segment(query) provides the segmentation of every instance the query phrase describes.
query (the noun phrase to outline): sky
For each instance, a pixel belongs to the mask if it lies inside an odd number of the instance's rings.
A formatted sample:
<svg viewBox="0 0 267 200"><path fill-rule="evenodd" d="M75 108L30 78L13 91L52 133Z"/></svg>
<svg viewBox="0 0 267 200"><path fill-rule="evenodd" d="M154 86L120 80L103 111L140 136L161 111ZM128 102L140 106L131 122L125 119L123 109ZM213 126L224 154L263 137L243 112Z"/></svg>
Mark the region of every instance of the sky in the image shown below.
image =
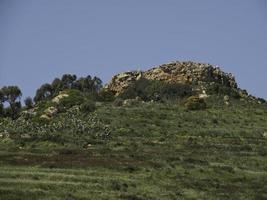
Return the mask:
<svg viewBox="0 0 267 200"><path fill-rule="evenodd" d="M82 76L92 75L100 77L105 83L109 81L113 75L124 71L146 69L157 65L176 60L183 61L189 60L217 65L223 70L234 74L240 88L247 90L250 94L267 99L267 0L234 0L230 1L218 0L100 0L0 0L0 87L7 85L18 85L23 93L23 97L34 96L36 90L41 84L50 82L56 77L61 77L65 72Z"/></svg>

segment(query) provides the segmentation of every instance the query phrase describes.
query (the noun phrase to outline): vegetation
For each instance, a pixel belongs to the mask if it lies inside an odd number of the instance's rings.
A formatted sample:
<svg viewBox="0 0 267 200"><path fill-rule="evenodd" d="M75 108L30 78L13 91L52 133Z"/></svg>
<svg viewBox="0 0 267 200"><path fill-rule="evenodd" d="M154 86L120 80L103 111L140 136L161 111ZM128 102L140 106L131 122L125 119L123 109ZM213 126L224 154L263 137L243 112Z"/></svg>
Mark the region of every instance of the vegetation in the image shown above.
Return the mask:
<svg viewBox="0 0 267 200"><path fill-rule="evenodd" d="M72 107L76 105L80 105L85 101L85 97L83 93L78 90L74 89L67 89L65 92L68 96L59 100L59 104L58 107L61 112L63 112Z"/></svg>
<svg viewBox="0 0 267 200"><path fill-rule="evenodd" d="M18 86L4 86L4 87L0 89L0 112L1 112L0 114L7 117L12 117L10 118L15 119L18 115L21 109L21 106L20 99L22 95L22 93ZM9 107L5 109L4 108L3 103L5 103L5 102L9 104Z"/></svg>
<svg viewBox="0 0 267 200"><path fill-rule="evenodd" d="M192 96L188 98L187 99L185 103L185 107L189 110L202 110L206 108L207 107L206 103L204 99L200 98L197 96Z"/></svg>
<svg viewBox="0 0 267 200"><path fill-rule="evenodd" d="M34 104L32 98L31 97L27 97L24 101L26 108L26 109L30 109L33 108Z"/></svg>
<svg viewBox="0 0 267 200"><path fill-rule="evenodd" d="M142 100L146 101L155 100L153 101L158 101L166 99L173 99L175 98L188 96L192 95L192 87L189 85L180 84L176 83L168 83L160 81L143 79L140 79L133 84L122 93L119 97L123 99L132 99L136 97L140 97Z"/></svg>
<svg viewBox="0 0 267 200"><path fill-rule="evenodd" d="M66 74L64 74L61 79L57 78L54 79L54 80L51 84L47 83L43 85L38 89L37 90L34 99L35 102L39 102L44 100L48 100L55 96L59 94L59 92L69 89L75 89L80 91L84 93L87 93L95 95L99 92L102 87L102 81L97 77L93 77L93 79L90 75L86 77L82 77L78 79L76 75Z"/></svg>
<svg viewBox="0 0 267 200"><path fill-rule="evenodd" d="M50 93L48 85L41 87L40 97L32 106L32 101L27 98L26 108L22 108L16 118L11 118L14 111L10 105L4 107L7 97L5 90L0 90L1 103L0 112L0 162L0 199L10 200L17 199L56 199L73 199L77 200L94 199L150 200L189 199L267 199L267 193L266 181L267 177L267 140L263 135L267 130L267 105L265 101L258 101L234 96L224 92L212 93L204 100L195 95L191 87L186 85L161 84L156 81L143 80L134 85L123 94L116 98L113 93L100 89L101 82L88 77L78 79L73 75L67 75L52 82ZM12 104L21 102L18 90L9 100ZM223 96L229 95L226 106Z"/></svg>
<svg viewBox="0 0 267 200"><path fill-rule="evenodd" d="M230 87L224 86L221 85L217 83L214 83L207 86L207 93L210 94L220 95L224 96L222 95L227 95L235 98L239 98L240 96L240 95L237 89L234 89ZM243 92L247 94L248 93L244 90Z"/></svg>
<svg viewBox="0 0 267 200"><path fill-rule="evenodd" d="M85 113L89 113L95 111L96 107L95 103L93 101L89 100L88 100L82 104L81 105L81 112Z"/></svg>

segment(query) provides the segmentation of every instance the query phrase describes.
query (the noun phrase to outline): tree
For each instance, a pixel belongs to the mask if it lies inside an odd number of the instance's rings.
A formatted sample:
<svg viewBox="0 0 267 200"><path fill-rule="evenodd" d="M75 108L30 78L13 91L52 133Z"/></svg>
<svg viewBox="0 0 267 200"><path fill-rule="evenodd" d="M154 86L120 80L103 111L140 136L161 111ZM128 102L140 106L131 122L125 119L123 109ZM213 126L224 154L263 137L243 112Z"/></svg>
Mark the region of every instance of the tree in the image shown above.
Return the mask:
<svg viewBox="0 0 267 200"><path fill-rule="evenodd" d="M77 77L76 75L66 74L64 74L61 79L62 87L61 89L68 89L73 87L75 80L76 82Z"/></svg>
<svg viewBox="0 0 267 200"><path fill-rule="evenodd" d="M8 116L12 117L13 119L16 118L20 111L21 107L20 98L21 100L22 93L18 86L4 86L1 90L1 101L4 102L8 102L10 109L10 114Z"/></svg>
<svg viewBox="0 0 267 200"><path fill-rule="evenodd" d="M29 109L33 108L33 101L31 97L27 97L24 101L25 104L27 109Z"/></svg>
<svg viewBox="0 0 267 200"><path fill-rule="evenodd" d="M0 91L0 116L1 118L4 114L4 104L3 106L4 99L4 95L1 89Z"/></svg>
<svg viewBox="0 0 267 200"><path fill-rule="evenodd" d="M1 105L4 101L4 93L2 92L2 88L0 91L0 103Z"/></svg>
<svg viewBox="0 0 267 200"><path fill-rule="evenodd" d="M55 78L52 83L51 85L53 92L53 93L57 93L62 90L62 83L60 79L59 78Z"/></svg>
<svg viewBox="0 0 267 200"><path fill-rule="evenodd" d="M78 80L74 82L73 87L74 88L79 90L83 92L91 93L95 93L99 92L102 87L102 83L101 79L97 77L93 77L93 78L89 75L86 77L82 77L78 79Z"/></svg>
<svg viewBox="0 0 267 200"><path fill-rule="evenodd" d="M1 90L3 94L3 100L8 102L10 105L16 102L16 100L19 100L19 102L22 95L22 93L18 86L4 86Z"/></svg>
<svg viewBox="0 0 267 200"><path fill-rule="evenodd" d="M2 103L0 103L0 117L3 117L4 115L4 107Z"/></svg>
<svg viewBox="0 0 267 200"><path fill-rule="evenodd" d="M50 97L52 96L53 92L52 86L50 84L46 83L47 84L43 84L38 90L37 88L36 94L34 98L34 101L37 102L44 100L45 100Z"/></svg>
<svg viewBox="0 0 267 200"><path fill-rule="evenodd" d="M93 81L93 91L95 92L99 92L102 87L102 80L100 78L96 77L94 77L92 81Z"/></svg>

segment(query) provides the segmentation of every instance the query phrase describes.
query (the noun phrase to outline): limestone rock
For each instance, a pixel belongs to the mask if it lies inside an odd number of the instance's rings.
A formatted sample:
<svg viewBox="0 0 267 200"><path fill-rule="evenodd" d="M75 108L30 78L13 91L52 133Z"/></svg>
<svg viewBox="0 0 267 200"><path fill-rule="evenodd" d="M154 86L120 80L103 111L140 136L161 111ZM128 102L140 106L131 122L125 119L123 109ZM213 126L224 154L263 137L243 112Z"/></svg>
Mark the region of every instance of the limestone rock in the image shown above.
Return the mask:
<svg viewBox="0 0 267 200"><path fill-rule="evenodd" d="M45 111L44 109L44 114L51 118L52 117L58 113L58 109L52 106L50 107L48 107Z"/></svg>
<svg viewBox="0 0 267 200"><path fill-rule="evenodd" d="M111 81L110 84L108 84L106 88L110 90L110 91L114 91L117 94L119 94L126 89L133 83L136 81L141 79L142 77L142 72L138 71L134 71L130 72L127 72L119 74L114 76Z"/></svg>
<svg viewBox="0 0 267 200"><path fill-rule="evenodd" d="M122 73L114 76L110 82L106 87L108 89L113 92L117 95L121 93L132 84L136 81L144 78L150 80L155 80L164 81L170 83L193 84L201 88L206 83L217 83L229 87L237 89L237 84L233 75L232 74L223 72L219 67L208 64L199 63L193 62L180 62L176 61L158 66L155 67L146 71L135 71Z"/></svg>
<svg viewBox="0 0 267 200"><path fill-rule="evenodd" d="M64 93L60 93L60 94L52 99L52 103L53 102L58 104L60 100L64 98L70 96L68 94Z"/></svg>

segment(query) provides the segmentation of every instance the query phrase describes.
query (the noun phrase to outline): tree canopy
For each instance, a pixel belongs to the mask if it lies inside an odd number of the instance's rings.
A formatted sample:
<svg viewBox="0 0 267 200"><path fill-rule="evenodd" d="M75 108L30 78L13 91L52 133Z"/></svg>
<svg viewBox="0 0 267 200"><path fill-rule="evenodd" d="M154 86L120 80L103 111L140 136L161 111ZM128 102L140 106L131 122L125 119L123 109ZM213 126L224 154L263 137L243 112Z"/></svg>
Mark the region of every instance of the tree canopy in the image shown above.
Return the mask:
<svg viewBox="0 0 267 200"><path fill-rule="evenodd" d="M102 87L102 83L101 79L97 77L93 77L93 78L89 75L85 77L82 77L78 79L76 75L69 74L65 74L60 78L55 78L52 82L51 84L47 83L43 85L38 89L37 88L36 94L33 101L37 102L51 98L57 95L61 91L68 89L76 89L82 92L93 94L99 92Z"/></svg>

